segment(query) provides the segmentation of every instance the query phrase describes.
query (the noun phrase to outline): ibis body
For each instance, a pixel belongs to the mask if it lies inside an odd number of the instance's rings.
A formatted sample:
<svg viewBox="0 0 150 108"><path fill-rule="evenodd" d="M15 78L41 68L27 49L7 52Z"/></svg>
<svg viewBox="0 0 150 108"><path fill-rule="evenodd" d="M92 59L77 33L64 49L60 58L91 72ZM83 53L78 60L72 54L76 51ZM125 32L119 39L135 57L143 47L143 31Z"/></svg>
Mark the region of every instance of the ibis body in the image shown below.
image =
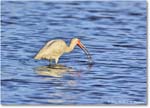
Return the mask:
<svg viewBox="0 0 150 108"><path fill-rule="evenodd" d="M48 41L44 46L45 47L41 48L39 52L38 52L34 58L40 60L40 59L55 60L56 65L57 64L59 60L60 56L61 56L65 53L68 53L72 51L77 44L88 56L89 57L90 57L89 54L88 50L86 48L81 42L78 38L73 38L71 41L69 47L65 42L65 41L60 39Z"/></svg>

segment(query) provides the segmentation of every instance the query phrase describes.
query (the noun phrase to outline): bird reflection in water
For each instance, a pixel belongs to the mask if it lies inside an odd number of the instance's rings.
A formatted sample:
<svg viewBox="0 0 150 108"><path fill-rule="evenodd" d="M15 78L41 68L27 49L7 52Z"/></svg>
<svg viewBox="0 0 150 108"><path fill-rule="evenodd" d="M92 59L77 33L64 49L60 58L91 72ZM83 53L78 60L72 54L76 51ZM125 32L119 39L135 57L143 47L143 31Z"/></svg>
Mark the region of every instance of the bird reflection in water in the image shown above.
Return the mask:
<svg viewBox="0 0 150 108"><path fill-rule="evenodd" d="M71 67L67 67L63 65L57 65L59 64L55 65L45 66L40 66L36 68L35 69L36 72L40 75L46 76L59 77L63 77L66 73L71 72L72 73L76 71Z"/></svg>

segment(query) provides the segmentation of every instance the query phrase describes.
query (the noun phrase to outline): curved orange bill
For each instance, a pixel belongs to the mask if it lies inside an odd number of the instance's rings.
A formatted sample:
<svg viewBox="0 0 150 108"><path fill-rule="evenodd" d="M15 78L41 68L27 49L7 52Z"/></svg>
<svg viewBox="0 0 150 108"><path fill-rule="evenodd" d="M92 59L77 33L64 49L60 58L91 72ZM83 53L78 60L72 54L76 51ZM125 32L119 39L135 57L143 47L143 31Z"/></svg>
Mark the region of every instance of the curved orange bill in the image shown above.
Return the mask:
<svg viewBox="0 0 150 108"><path fill-rule="evenodd" d="M87 49L83 44L84 43L78 42L77 45L85 52L88 57L88 58L90 61L91 63L92 59L91 56Z"/></svg>

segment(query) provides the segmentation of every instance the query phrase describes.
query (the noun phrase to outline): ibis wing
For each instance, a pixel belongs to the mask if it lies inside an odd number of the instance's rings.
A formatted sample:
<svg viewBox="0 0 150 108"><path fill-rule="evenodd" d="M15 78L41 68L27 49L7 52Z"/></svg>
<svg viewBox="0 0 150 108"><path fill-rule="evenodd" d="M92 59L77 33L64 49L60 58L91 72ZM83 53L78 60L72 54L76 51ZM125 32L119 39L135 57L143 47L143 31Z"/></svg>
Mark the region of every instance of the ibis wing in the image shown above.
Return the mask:
<svg viewBox="0 0 150 108"><path fill-rule="evenodd" d="M47 51L49 46L51 46L55 41L56 40L53 40L49 41L45 44L43 48L41 48L39 52L38 52L34 58L35 59L42 59L45 54Z"/></svg>

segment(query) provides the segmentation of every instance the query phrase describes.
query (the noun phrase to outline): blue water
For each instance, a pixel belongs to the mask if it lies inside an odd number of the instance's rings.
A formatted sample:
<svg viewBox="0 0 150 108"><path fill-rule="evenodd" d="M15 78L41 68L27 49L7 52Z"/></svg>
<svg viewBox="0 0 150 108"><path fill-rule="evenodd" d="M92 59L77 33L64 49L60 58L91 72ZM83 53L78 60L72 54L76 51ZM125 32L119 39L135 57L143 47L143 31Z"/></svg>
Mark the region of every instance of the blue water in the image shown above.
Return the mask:
<svg viewBox="0 0 150 108"><path fill-rule="evenodd" d="M5 105L16 105L20 104L29 105L47 104L52 105L64 105L69 104L78 105L82 105L121 104L125 105L132 104L147 104L146 84L147 80L146 67L146 1L131 1L133 2L125 1L120 2L106 1L94 1L54 2L33 2L21 1L23 2L2 1L1 20L2 25L1 32L1 83L2 97L1 102ZM48 67L49 61L43 60L34 60L33 57L46 42L53 39L63 39L69 44L70 40L75 37L79 38L84 44L92 55L93 65L88 64L88 60L85 54L77 47L70 53L62 56L59 61L59 65L55 65L54 67Z"/></svg>

